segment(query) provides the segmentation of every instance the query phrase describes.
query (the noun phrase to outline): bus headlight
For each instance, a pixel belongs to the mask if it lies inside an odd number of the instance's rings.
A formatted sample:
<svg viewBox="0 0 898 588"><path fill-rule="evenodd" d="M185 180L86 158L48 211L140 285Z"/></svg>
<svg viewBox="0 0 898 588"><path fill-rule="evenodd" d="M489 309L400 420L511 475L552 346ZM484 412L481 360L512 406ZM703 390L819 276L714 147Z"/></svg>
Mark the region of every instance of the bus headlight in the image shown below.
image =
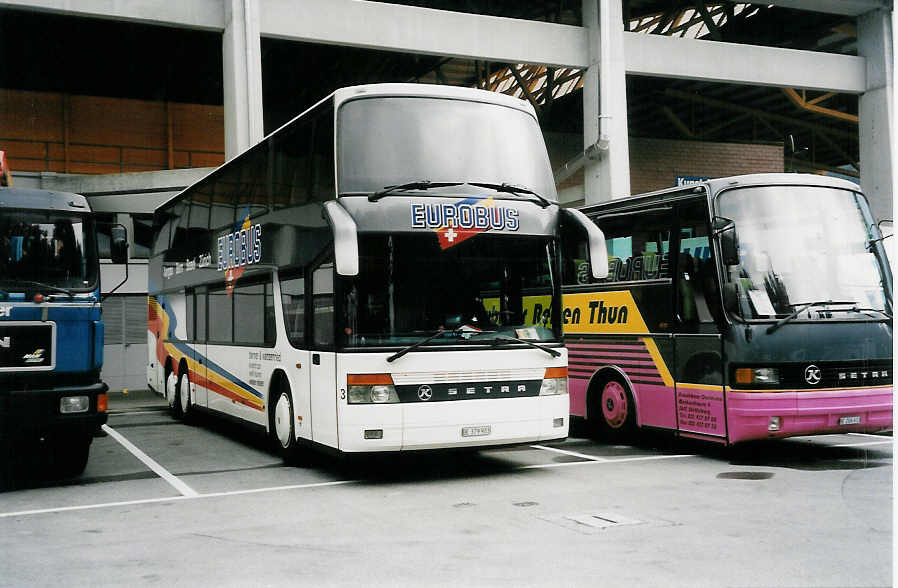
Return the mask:
<svg viewBox="0 0 898 588"><path fill-rule="evenodd" d="M561 368L547 368L545 374L539 393L540 396L559 395L568 393L567 367Z"/></svg>
<svg viewBox="0 0 898 588"><path fill-rule="evenodd" d="M762 367L764 368L737 368L735 371L735 380L737 384L746 385L776 385L780 383L780 376L778 368Z"/></svg>
<svg viewBox="0 0 898 588"><path fill-rule="evenodd" d="M349 388L348 399L349 404L368 404L399 403L400 401L390 374L350 374L347 378L347 383Z"/></svg>

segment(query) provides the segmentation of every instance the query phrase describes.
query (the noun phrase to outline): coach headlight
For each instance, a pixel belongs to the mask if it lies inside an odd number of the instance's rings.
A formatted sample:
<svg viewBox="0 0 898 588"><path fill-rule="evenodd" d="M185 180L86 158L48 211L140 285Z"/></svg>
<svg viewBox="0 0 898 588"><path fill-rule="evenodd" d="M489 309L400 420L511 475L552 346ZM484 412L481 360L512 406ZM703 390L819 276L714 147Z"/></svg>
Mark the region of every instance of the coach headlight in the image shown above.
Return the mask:
<svg viewBox="0 0 898 588"><path fill-rule="evenodd" d="M350 374L347 378L347 383L349 388L348 399L349 404L398 403L399 399L390 374Z"/></svg>
<svg viewBox="0 0 898 588"><path fill-rule="evenodd" d="M780 383L780 374L778 368L762 367L760 368L737 368L735 371L735 382L740 385L776 385Z"/></svg>
<svg viewBox="0 0 898 588"><path fill-rule="evenodd" d="M566 394L568 393L568 370L566 366L561 368L547 368L541 386L539 395L544 396Z"/></svg>

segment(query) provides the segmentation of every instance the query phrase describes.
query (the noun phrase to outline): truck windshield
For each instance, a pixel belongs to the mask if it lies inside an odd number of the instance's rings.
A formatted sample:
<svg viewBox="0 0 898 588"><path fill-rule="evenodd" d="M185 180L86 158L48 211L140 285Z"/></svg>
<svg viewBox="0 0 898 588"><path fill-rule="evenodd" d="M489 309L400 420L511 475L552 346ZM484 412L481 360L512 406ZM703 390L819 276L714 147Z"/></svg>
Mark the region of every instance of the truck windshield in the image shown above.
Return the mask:
<svg viewBox="0 0 898 588"><path fill-rule="evenodd" d="M0 209L0 286L4 291L31 290L42 284L74 291L86 291L94 289L97 283L98 265L92 222L87 216L49 211Z"/></svg>
<svg viewBox="0 0 898 588"><path fill-rule="evenodd" d="M557 200L552 172L538 123L532 116L515 108L471 101L417 97L389 97L351 100L340 108L338 122L338 173L340 193L374 193L387 187L425 180L434 182L457 181L502 184L508 182L528 189L550 200Z"/></svg>
<svg viewBox="0 0 898 588"><path fill-rule="evenodd" d="M734 221L737 235L740 264L726 269L729 284L739 298L738 314L747 319L789 316L811 302L833 301L833 304L813 304L802 310L802 319L819 319L869 316L869 310L891 312L891 279L887 265L870 245L874 224L866 201L857 193L836 188L793 186L769 186L729 190L721 194L717 202L718 214Z"/></svg>
<svg viewBox="0 0 898 588"><path fill-rule="evenodd" d="M501 235L481 235L444 249L434 234L373 235L359 235L360 271L357 276L343 279L343 320L339 329L347 346L392 346L413 344L444 329L448 332L429 341L428 345L490 344L498 337L514 337L531 341L560 341L559 320L554 316L556 279L552 250L554 244L549 237L525 237Z"/></svg>

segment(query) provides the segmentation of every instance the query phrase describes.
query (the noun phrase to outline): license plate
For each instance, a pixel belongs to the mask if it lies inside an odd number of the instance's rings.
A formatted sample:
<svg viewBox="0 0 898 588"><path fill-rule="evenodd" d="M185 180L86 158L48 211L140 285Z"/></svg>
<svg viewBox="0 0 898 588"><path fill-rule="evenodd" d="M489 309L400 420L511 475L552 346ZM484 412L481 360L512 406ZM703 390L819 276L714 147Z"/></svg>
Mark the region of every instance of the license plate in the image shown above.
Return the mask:
<svg viewBox="0 0 898 588"><path fill-rule="evenodd" d="M461 431L462 437L471 437L486 436L491 433L491 426L487 425L485 426L479 426L463 427Z"/></svg>
<svg viewBox="0 0 898 588"><path fill-rule="evenodd" d="M839 417L839 425L853 425L861 423L861 416L848 416L844 417Z"/></svg>

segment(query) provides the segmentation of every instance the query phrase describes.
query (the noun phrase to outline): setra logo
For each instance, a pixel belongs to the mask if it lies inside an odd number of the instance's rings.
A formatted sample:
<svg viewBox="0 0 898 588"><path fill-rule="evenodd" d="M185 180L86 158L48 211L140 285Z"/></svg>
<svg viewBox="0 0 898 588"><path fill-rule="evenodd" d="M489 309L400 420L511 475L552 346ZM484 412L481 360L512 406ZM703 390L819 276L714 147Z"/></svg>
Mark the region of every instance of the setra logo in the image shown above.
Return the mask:
<svg viewBox="0 0 898 588"><path fill-rule="evenodd" d="M822 372L820 368L815 365L810 365L805 368L804 376L807 383L811 385L815 385L819 383L822 379Z"/></svg>
<svg viewBox="0 0 898 588"><path fill-rule="evenodd" d="M433 394L433 390L430 386L425 384L426 385L421 385L418 389L418 396L421 401L427 401L431 399Z"/></svg>

